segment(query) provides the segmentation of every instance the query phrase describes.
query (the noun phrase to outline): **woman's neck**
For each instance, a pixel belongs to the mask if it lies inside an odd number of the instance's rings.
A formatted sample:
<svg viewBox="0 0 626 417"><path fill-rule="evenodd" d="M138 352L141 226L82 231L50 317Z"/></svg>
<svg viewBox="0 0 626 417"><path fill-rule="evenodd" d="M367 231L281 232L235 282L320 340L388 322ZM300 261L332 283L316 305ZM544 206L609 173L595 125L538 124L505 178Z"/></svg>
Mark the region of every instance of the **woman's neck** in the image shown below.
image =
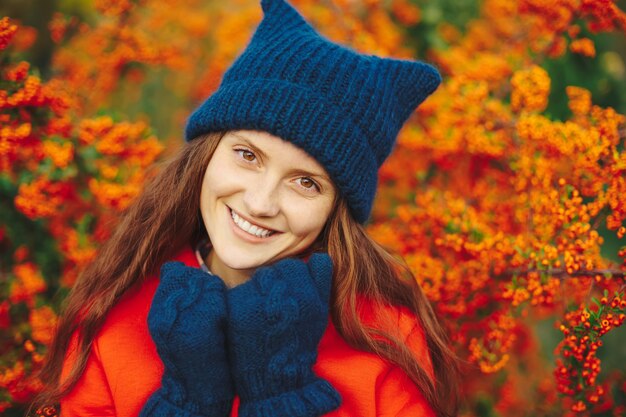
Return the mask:
<svg viewBox="0 0 626 417"><path fill-rule="evenodd" d="M215 252L212 248L205 260L205 262L212 274L219 276L228 288L232 288L248 281L254 272L254 270L242 270L230 268L222 262L219 259L215 254Z"/></svg>

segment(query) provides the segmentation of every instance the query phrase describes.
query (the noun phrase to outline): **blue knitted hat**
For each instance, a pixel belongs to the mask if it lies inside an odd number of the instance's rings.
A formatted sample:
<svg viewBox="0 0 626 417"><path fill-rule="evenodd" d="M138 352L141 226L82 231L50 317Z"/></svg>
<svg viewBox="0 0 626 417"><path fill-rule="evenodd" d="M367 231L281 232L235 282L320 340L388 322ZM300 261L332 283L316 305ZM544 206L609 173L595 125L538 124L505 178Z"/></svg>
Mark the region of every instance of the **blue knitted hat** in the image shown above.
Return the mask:
<svg viewBox="0 0 626 417"><path fill-rule="evenodd" d="M368 219L377 187L377 171L392 149L399 130L417 106L437 88L441 81L438 71L430 65L420 62L384 58L361 54L332 42L318 34L286 0L261 0L264 16L246 49L226 72L219 87L189 118L185 134L187 141L209 132L245 129L265 131L289 141L304 150L324 166L348 204L352 214L358 222L363 223Z"/></svg>

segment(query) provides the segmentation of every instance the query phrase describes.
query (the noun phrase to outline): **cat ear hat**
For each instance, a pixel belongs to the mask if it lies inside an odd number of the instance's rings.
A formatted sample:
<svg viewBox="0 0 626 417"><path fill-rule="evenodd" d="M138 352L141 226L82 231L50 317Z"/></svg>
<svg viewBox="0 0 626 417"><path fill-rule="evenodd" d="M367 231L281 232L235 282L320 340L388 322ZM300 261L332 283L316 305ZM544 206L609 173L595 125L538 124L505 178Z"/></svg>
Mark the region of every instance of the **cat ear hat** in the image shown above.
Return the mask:
<svg viewBox="0 0 626 417"><path fill-rule="evenodd" d="M377 171L392 150L399 130L414 110L437 88L441 81L440 75L434 67L424 62L384 58L361 54L323 38L286 0L261 0L264 16L247 47L226 72L218 89L192 113L187 123L185 137L187 141L209 132L245 129L266 131L292 143L304 150L324 166L342 196L347 200L351 213L358 222L365 223L369 217L377 186Z"/></svg>

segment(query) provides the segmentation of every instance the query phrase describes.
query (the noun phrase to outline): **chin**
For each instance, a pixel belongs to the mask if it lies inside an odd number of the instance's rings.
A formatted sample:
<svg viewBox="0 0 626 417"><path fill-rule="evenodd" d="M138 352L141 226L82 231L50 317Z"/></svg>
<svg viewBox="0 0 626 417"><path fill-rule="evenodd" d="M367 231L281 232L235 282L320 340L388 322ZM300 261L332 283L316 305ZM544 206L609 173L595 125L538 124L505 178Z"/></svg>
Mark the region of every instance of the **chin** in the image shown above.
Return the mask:
<svg viewBox="0 0 626 417"><path fill-rule="evenodd" d="M253 256L243 253L237 253L231 250L227 254L223 254L218 250L216 248L216 254L224 265L230 269L239 270L246 270L255 269L268 263L271 259L271 257L265 257Z"/></svg>
<svg viewBox="0 0 626 417"><path fill-rule="evenodd" d="M231 263L226 263L225 265L229 267L231 269L241 271L253 271L260 267L264 266L267 262L250 261L246 262L244 259L243 261Z"/></svg>

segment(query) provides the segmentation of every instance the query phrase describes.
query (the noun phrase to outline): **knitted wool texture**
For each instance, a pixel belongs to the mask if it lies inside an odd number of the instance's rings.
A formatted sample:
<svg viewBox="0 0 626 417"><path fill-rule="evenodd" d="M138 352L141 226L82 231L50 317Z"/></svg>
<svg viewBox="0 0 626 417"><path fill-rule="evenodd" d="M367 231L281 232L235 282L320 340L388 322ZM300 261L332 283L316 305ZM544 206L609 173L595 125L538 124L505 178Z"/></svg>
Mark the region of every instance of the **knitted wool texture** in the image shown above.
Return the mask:
<svg viewBox="0 0 626 417"><path fill-rule="evenodd" d="M249 281L228 291L227 295L228 317L228 337L232 373L240 402L239 417L317 417L337 408L341 401L338 392L325 380L315 375L312 369L317 357L317 348L327 326L332 272L332 262L327 254L313 254L307 263L296 259L284 259L271 266L259 268Z"/></svg>
<svg viewBox="0 0 626 417"><path fill-rule="evenodd" d="M420 62L364 55L325 39L291 6L284 0L261 0L264 17L247 47L225 74L217 91L195 110L188 120L185 137L187 141L209 132L245 129L266 131L291 142L306 151L324 166L348 204L355 219L363 224L368 219L377 187L377 171L392 149L399 131L412 112L437 88L441 81L438 71L430 65Z"/></svg>
<svg viewBox="0 0 626 417"><path fill-rule="evenodd" d="M235 393L228 362L225 337L226 313L226 288L222 280L197 268L187 266L181 262L166 262L161 268L160 282L152 302L148 318L148 328L164 366L161 387L149 397L140 414L140 417L228 417Z"/></svg>

